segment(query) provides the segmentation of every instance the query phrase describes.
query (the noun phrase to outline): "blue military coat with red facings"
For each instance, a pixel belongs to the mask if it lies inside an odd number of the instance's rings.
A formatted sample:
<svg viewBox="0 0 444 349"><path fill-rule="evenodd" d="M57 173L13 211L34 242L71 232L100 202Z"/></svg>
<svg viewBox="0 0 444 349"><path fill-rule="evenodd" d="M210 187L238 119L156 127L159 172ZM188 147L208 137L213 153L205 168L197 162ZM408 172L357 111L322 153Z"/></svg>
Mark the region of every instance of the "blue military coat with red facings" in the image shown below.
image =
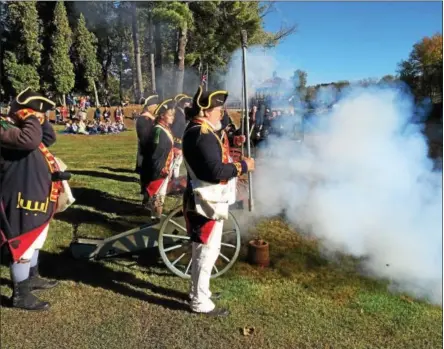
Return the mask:
<svg viewBox="0 0 444 349"><path fill-rule="evenodd" d="M171 130L174 137L174 147L178 149L182 149L182 140L184 132L186 128L187 123L185 113L183 109L179 107L175 107L175 116L173 124L171 126Z"/></svg>
<svg viewBox="0 0 444 349"><path fill-rule="evenodd" d="M205 133L201 132L201 128L202 122L198 119L190 122L186 129L183 140L183 153L186 163L190 166L196 177L203 181L216 184L221 183L226 183L229 179L240 176L247 172L247 166L244 161L231 163L229 161L229 141L225 131L215 133L210 131ZM215 221L198 214L195 211L195 205L194 196L191 183L191 178L188 173L187 186L184 195L184 213L186 220L188 233L189 231L192 242L206 243L212 230Z"/></svg>
<svg viewBox="0 0 444 349"><path fill-rule="evenodd" d="M61 182L52 182L52 173L59 170L53 155L49 152L48 147L55 143L56 138L54 130L47 120L42 123L31 113L15 126L7 123L3 120L0 124L0 212L0 231L0 244L8 243L13 256L19 256L32 244L53 216L58 198Z"/></svg>
<svg viewBox="0 0 444 349"><path fill-rule="evenodd" d="M165 178L168 177L174 154L173 155L174 138L170 128L168 125L158 120L153 128L151 135L144 147L143 159L141 177L142 185L147 188L149 196L153 196Z"/></svg>

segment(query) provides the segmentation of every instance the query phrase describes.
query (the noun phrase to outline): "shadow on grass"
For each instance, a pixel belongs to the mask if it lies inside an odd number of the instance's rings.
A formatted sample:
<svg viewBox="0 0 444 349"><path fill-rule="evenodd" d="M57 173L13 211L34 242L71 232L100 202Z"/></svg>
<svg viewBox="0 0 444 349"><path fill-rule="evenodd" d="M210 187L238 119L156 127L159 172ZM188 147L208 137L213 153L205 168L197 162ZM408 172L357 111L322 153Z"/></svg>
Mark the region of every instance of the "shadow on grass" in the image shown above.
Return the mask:
<svg viewBox="0 0 444 349"><path fill-rule="evenodd" d="M73 195L76 199L75 205L91 207L98 211L102 212L115 214L125 216L147 216L147 211L141 206L141 200L138 204L129 202L122 198L114 196L100 190L82 187L80 188L72 188Z"/></svg>
<svg viewBox="0 0 444 349"><path fill-rule="evenodd" d="M139 181L137 178L133 177L126 176L103 172L90 170L72 170L69 172L75 175L81 175L101 178L114 180L122 182L139 183Z"/></svg>
<svg viewBox="0 0 444 349"><path fill-rule="evenodd" d="M136 173L135 170L133 170L125 168L114 168L103 166L98 167L101 169L103 169L112 172L123 173L134 174Z"/></svg>
<svg viewBox="0 0 444 349"><path fill-rule="evenodd" d="M353 299L355 294L365 290L377 291L386 291L388 280L374 279L367 274L363 265L364 258L356 258L338 253L327 257L322 255L315 247L307 245L301 244L298 248L274 255L271 266L279 273L281 277L298 280L298 283L306 290L318 295L330 298L340 303L346 303Z"/></svg>
<svg viewBox="0 0 444 349"><path fill-rule="evenodd" d="M64 212L58 213L53 217L56 219L65 222L74 226L75 230L82 224L92 224L101 226L112 232L120 233L133 228L142 224L138 221L131 221L125 220L121 218L117 219L112 219L100 213L96 212L89 211L81 208L71 207Z"/></svg>
<svg viewBox="0 0 444 349"><path fill-rule="evenodd" d="M79 283L112 291L128 297L135 298L152 304L156 304L172 310L190 311L188 305L184 303L188 296L186 293L163 287L154 284L137 278L131 272L117 271L106 266L103 262L99 262L86 260L74 260L69 251L66 250L60 254L52 253L45 251L40 251L40 271L42 276L47 278L66 281L73 281ZM9 298L2 295L2 305L7 306L10 302ZM7 284L11 281L4 279L0 279L2 284ZM144 290L136 290L135 287ZM149 294L145 291L148 291L154 294ZM85 293L85 297L89 296Z"/></svg>

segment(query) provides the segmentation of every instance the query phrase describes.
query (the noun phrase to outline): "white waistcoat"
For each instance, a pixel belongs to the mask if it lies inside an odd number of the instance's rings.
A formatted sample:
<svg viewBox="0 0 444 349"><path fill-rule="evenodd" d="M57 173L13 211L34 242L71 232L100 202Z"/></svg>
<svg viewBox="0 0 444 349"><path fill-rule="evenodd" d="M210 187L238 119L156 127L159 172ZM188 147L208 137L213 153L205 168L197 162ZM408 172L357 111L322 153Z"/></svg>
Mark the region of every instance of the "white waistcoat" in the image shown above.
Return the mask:
<svg viewBox="0 0 444 349"><path fill-rule="evenodd" d="M228 219L229 206L235 203L236 199L236 193L237 177L234 177L228 180L227 184L216 184L207 182L199 179L184 158L184 162L191 180L191 184L195 202L196 210L197 213L209 219L216 220L224 220ZM232 162L232 158L230 156L228 161Z"/></svg>

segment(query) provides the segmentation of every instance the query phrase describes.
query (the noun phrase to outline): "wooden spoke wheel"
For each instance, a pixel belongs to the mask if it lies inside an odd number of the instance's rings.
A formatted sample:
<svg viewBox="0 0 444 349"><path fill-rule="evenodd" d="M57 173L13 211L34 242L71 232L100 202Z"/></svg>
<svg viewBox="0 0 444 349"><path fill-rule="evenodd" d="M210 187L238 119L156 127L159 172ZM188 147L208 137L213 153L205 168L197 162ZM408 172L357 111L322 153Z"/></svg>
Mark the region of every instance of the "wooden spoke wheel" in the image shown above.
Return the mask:
<svg viewBox="0 0 444 349"><path fill-rule="evenodd" d="M158 241L160 255L163 261L169 270L179 277L187 279L191 278L192 250L192 243L186 231L185 220L183 215L182 206L173 209L165 219L160 229ZM237 259L240 251L241 243L240 228L233 214L230 211L228 220L224 221L224 227L222 237L221 249L217 260L213 268L211 278L215 278L220 276L227 272L233 265Z"/></svg>

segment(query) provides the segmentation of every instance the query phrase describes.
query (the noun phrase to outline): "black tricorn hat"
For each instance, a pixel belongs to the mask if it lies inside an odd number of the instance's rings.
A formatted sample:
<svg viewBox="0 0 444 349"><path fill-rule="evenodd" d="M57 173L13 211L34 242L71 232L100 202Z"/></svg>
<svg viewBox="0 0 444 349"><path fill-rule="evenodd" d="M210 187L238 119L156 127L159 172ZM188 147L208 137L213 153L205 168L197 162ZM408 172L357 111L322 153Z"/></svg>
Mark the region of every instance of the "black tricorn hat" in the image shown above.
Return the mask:
<svg viewBox="0 0 444 349"><path fill-rule="evenodd" d="M179 107L183 107L185 103L192 103L192 101L193 101L191 97L185 94L178 94L174 99Z"/></svg>
<svg viewBox="0 0 444 349"><path fill-rule="evenodd" d="M158 105L153 114L158 115L163 112L170 109L174 109L176 106L176 102L174 101L175 100L171 98L163 101L159 104Z"/></svg>
<svg viewBox="0 0 444 349"><path fill-rule="evenodd" d="M56 105L55 103L42 95L32 90L28 87L28 88L18 94L13 102L12 101L10 112L15 113L16 111L29 108L37 112L45 113L55 107Z"/></svg>
<svg viewBox="0 0 444 349"><path fill-rule="evenodd" d="M157 95L153 95L151 96L150 96L145 99L144 106L145 107L153 105L159 104L159 96Z"/></svg>
<svg viewBox="0 0 444 349"><path fill-rule="evenodd" d="M182 98L189 97L189 96L183 93L181 93L177 95L174 97L174 99L176 102L182 99Z"/></svg>
<svg viewBox="0 0 444 349"><path fill-rule="evenodd" d="M228 96L228 91L223 90L207 91L203 91L202 85L200 85L193 100L193 107L197 109L204 110L217 107L224 105L225 102Z"/></svg>

